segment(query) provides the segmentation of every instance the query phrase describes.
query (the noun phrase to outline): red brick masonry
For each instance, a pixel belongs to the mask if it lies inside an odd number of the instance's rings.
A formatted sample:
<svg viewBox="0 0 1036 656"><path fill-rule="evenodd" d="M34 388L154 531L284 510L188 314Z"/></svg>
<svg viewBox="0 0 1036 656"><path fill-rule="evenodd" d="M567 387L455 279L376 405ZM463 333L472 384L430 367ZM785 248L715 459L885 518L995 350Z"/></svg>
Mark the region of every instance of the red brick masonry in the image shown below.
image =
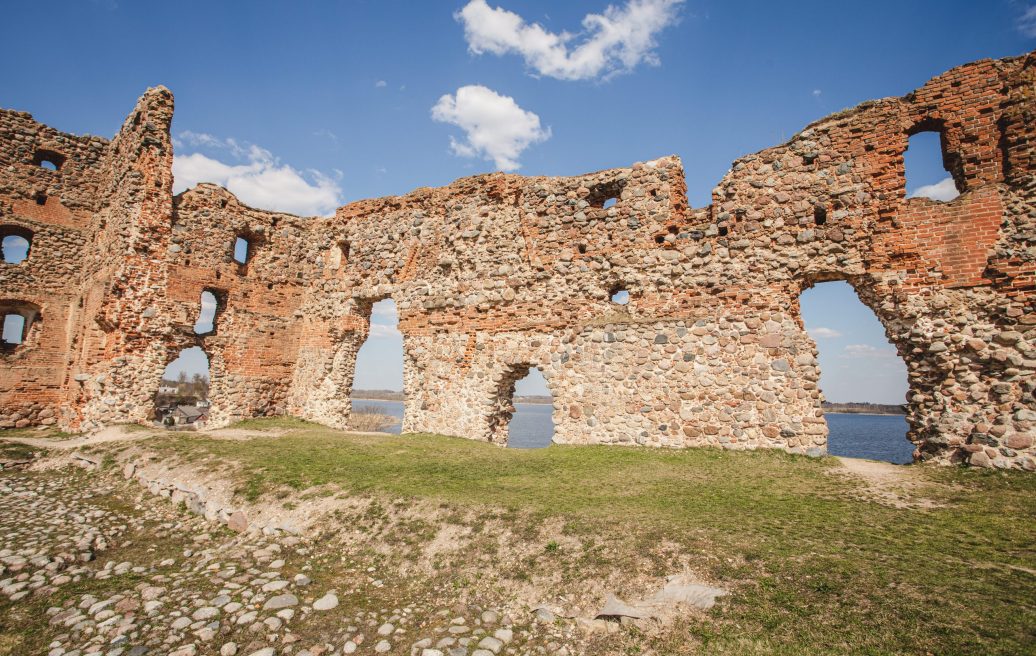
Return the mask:
<svg viewBox="0 0 1036 656"><path fill-rule="evenodd" d="M372 303L394 298L404 336L406 403L404 427L505 443L514 382L534 366L543 370L555 399L555 441L824 452L827 445L815 345L803 329L798 300L802 291L818 281L847 280L878 317L909 369L909 431L919 459L1036 471L1036 311L1033 292L1036 281L1036 54L996 61L984 60L951 70L904 97L872 101L813 123L785 144L739 159L717 187L708 208L688 208L683 168L676 156L566 179L485 174L395 197L359 201L339 209L333 218L303 218L248 208L220 187L205 184L172 196L172 93L161 87L147 91L113 140L62 134L17 111L0 110L0 233L31 237L30 257L18 264L0 263L0 309L26 318L25 342L0 348L0 428L55 424L72 431L149 420L162 369L184 348L200 344L211 359L212 424L261 415L291 414L342 427L348 418L356 352L367 336ZM906 197L903 158L910 134L929 130L942 134L944 162L962 195L949 203ZM204 289L220 300L215 331L204 336L192 332ZM245 265L231 259L235 238L248 238L254 254ZM618 289L630 292L628 306L609 301Z"/></svg>

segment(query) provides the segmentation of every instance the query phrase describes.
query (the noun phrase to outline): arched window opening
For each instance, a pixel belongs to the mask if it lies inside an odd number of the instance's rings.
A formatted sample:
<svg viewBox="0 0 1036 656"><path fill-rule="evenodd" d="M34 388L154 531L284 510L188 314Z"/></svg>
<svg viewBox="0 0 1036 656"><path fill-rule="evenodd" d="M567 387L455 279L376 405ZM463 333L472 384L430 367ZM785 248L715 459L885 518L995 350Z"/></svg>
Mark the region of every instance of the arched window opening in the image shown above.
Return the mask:
<svg viewBox="0 0 1036 656"><path fill-rule="evenodd" d="M199 315L194 327L194 332L199 335L207 335L215 332L217 315L223 304L220 299L221 294L209 289L205 289L200 296L200 302Z"/></svg>
<svg viewBox="0 0 1036 656"><path fill-rule="evenodd" d="M34 334L38 333L38 325L41 320L40 310L39 306L29 302L14 300L0 301L0 317L2 317L2 332L0 332L0 346L5 351L11 351L21 347L32 340Z"/></svg>
<svg viewBox="0 0 1036 656"><path fill-rule="evenodd" d="M210 365L208 357L202 348L196 346L182 350L176 359L169 363L163 372L155 399L154 419L156 424L170 428L189 429L204 426L208 419L211 409L209 400L210 378Z"/></svg>
<svg viewBox="0 0 1036 656"><path fill-rule="evenodd" d="M243 236L236 236L233 248L233 260L237 263L241 265L247 264L252 255L252 246L250 241Z"/></svg>
<svg viewBox="0 0 1036 656"><path fill-rule="evenodd" d="M626 184L626 181L615 181L598 184L592 187L586 201L592 207L605 209L613 206L617 203Z"/></svg>
<svg viewBox="0 0 1036 656"><path fill-rule="evenodd" d="M525 376L512 383L510 400L511 414L508 422L506 446L510 448L544 448L550 446L553 440L554 429L553 416L553 398L542 373L539 368L531 367L524 370Z"/></svg>
<svg viewBox="0 0 1036 656"><path fill-rule="evenodd" d="M9 264L19 264L28 257L31 246L33 235L32 231L16 226L0 226L0 245L2 245L2 261Z"/></svg>
<svg viewBox="0 0 1036 656"><path fill-rule="evenodd" d="M35 165L48 170L57 171L62 167L65 161L65 157L59 153L49 150L39 150L35 153L33 161Z"/></svg>
<svg viewBox="0 0 1036 656"><path fill-rule="evenodd" d="M860 301L851 285L843 281L818 284L804 291L800 299L802 317L807 331L817 345L821 390L825 398L823 408L829 431L828 452L834 455L907 463L912 460L913 445L906 439L907 427L904 401L908 388L906 366L894 347L889 343L884 328L870 309Z"/></svg>
<svg viewBox="0 0 1036 656"><path fill-rule="evenodd" d="M924 130L911 135L904 155L905 183L908 198L923 197L942 202L954 200L960 193L955 181L948 168L943 145L943 134L936 130Z"/></svg>
<svg viewBox="0 0 1036 656"><path fill-rule="evenodd" d="M349 424L354 430L375 431L397 433L401 431L404 404L403 367L404 356L402 335L398 328L398 311L393 299L385 299L372 303L368 311L369 327L368 337L357 352L351 397L352 409Z"/></svg>
<svg viewBox="0 0 1036 656"><path fill-rule="evenodd" d="M6 313L3 318L2 341L3 345L9 347L15 347L23 344L26 334L26 324L25 317L19 314L11 313Z"/></svg>
<svg viewBox="0 0 1036 656"><path fill-rule="evenodd" d="M611 302L618 305L628 305L630 299L630 295L628 290L620 288L613 290L610 296Z"/></svg>

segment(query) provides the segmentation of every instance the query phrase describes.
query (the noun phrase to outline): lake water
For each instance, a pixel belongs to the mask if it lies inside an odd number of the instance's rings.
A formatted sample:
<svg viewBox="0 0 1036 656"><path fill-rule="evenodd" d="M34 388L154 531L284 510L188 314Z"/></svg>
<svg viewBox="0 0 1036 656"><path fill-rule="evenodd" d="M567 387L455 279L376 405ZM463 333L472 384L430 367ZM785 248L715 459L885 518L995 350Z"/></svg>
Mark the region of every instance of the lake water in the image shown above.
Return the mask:
<svg viewBox="0 0 1036 656"><path fill-rule="evenodd" d="M829 454L901 463L911 462L913 445L905 439L907 424L904 416L892 415L867 415L827 413L826 417L830 430L828 448ZM552 406L547 404L516 404L516 411L510 427L509 448L541 448L550 444L553 431L552 418ZM400 433L403 410L402 401L353 400L353 408L374 407L384 414L398 418L400 422L388 428L385 432Z"/></svg>

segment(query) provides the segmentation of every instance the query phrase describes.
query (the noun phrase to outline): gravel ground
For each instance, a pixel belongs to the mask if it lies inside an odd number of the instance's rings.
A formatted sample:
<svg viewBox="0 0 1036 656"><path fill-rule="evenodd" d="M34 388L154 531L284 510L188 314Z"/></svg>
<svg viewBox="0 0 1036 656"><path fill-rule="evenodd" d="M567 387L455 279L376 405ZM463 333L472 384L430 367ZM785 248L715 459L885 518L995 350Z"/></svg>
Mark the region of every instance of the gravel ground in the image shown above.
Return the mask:
<svg viewBox="0 0 1036 656"><path fill-rule="evenodd" d="M444 585L442 578L423 580L385 555L361 546L350 548L324 534L314 540L291 535L237 534L210 524L110 473L90 473L69 469L0 473L0 653L58 656L138 656L145 654L242 656L369 654L406 654L426 656L473 656L592 653L576 625L556 618L549 609L506 608L474 603L472 591L460 584Z"/></svg>

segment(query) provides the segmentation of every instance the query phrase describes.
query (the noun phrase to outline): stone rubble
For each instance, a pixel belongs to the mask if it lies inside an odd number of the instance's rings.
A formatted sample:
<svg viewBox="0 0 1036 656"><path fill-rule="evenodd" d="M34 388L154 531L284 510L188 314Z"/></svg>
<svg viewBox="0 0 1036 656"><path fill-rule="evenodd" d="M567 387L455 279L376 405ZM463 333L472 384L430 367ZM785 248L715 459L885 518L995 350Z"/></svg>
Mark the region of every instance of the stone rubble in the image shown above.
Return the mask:
<svg viewBox="0 0 1036 656"><path fill-rule="evenodd" d="M393 580L388 589L406 594L406 582L375 563L358 563L350 572L325 579L326 564L339 558L316 541L279 531L271 535L258 529L237 533L185 508L137 481L91 469L66 468L61 470L0 472L0 617L25 604L39 609L39 628L48 636L47 656L240 655L336 656L357 653L468 656L531 655L587 653L587 640L617 631L617 622L561 619L545 608L488 607L422 594L389 606L377 603L376 591L385 589L383 579Z"/></svg>

